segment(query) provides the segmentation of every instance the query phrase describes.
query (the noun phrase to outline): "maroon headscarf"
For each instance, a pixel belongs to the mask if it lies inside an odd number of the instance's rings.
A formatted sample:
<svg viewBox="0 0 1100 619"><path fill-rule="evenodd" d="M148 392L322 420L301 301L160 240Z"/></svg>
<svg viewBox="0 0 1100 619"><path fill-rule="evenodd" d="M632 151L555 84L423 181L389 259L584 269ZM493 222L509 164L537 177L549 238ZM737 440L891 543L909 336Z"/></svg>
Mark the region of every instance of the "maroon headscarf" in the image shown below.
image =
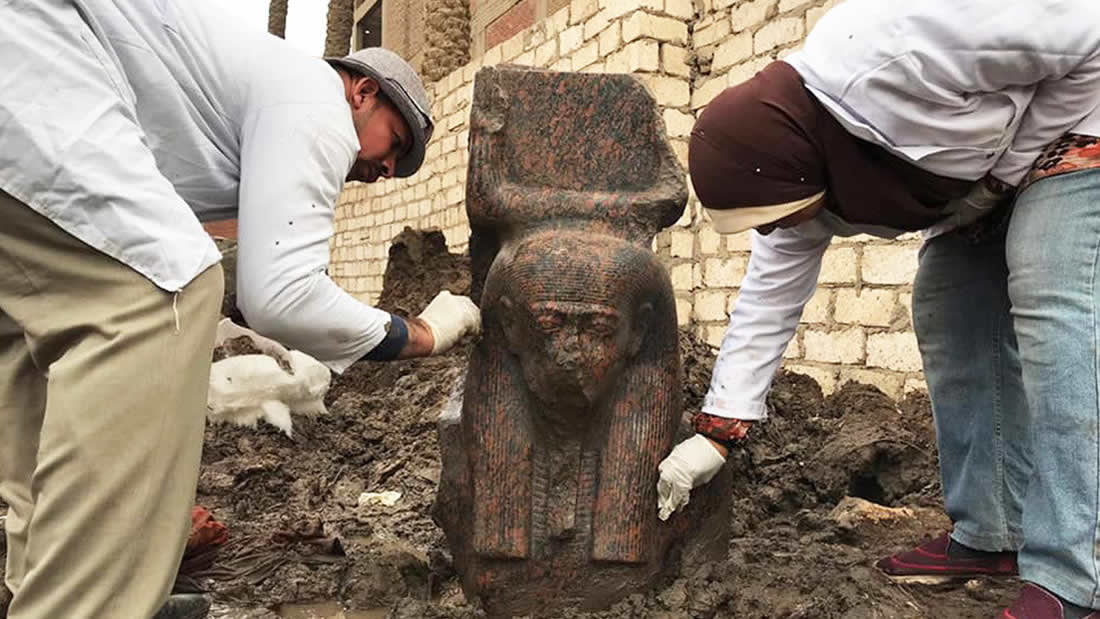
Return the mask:
<svg viewBox="0 0 1100 619"><path fill-rule="evenodd" d="M943 177L921 169L878 146L851 135L806 89L800 76L790 64L776 60L747 82L725 90L708 104L694 126L689 145L689 168L694 189L705 208L718 209L774 205L803 199L825 190L827 208L849 223L878 225L913 231L928 227L941 218L947 201L966 195L974 181Z"/></svg>

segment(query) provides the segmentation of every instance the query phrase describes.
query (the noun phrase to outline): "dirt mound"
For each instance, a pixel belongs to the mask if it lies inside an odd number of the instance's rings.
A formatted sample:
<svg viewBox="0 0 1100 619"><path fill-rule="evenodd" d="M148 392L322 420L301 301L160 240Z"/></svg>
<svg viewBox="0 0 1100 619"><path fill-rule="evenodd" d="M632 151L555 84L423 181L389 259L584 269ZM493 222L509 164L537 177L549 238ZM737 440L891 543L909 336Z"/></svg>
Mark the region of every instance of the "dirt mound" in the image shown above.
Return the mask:
<svg viewBox="0 0 1100 619"><path fill-rule="evenodd" d="M430 302L439 291L447 290L455 294L469 295L471 284L469 256L449 253L444 235L438 230L422 232L406 227L393 241L389 250L387 267L384 276L383 289L376 305L382 309L402 315L417 315Z"/></svg>

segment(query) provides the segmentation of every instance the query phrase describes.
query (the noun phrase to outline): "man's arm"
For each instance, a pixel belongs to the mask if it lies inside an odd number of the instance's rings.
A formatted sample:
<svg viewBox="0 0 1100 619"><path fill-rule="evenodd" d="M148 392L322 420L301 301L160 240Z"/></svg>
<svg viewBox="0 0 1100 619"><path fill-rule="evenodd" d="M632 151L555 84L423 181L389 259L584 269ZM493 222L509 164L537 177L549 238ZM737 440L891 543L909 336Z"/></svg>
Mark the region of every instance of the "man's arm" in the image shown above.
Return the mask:
<svg viewBox="0 0 1100 619"><path fill-rule="evenodd" d="M335 203L359 147L342 102L332 105L317 104L272 106L258 111L243 127L238 252L238 305L254 330L317 358L338 373L369 354L403 333L395 348L382 350L375 358L385 360L437 353L458 338L440 342L438 326L451 327L447 320L399 317L362 303L338 287L327 275Z"/></svg>

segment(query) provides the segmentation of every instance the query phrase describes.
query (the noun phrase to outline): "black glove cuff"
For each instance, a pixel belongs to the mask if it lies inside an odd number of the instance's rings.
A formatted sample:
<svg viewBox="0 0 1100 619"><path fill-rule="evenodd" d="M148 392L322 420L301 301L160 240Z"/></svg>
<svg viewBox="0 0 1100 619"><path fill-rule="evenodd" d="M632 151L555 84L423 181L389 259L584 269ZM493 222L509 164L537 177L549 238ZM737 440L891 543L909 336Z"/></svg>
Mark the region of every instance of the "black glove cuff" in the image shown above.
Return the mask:
<svg viewBox="0 0 1100 619"><path fill-rule="evenodd" d="M391 314L389 323L387 327L387 334L379 344L363 357L365 360L376 361L388 361L395 360L408 342L408 328L405 320L398 316Z"/></svg>

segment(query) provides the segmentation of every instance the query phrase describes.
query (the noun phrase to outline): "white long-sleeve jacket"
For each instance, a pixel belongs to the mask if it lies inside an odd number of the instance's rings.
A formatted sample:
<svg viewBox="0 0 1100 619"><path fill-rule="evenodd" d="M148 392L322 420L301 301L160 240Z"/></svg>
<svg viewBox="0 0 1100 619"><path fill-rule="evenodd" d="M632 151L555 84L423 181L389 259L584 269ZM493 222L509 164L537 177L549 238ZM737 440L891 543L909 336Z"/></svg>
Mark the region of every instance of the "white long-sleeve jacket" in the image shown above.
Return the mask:
<svg viewBox="0 0 1100 619"><path fill-rule="evenodd" d="M1068 131L1100 137L1100 3L1093 0L922 0L915 2L884 2L880 0L847 0L830 11L811 32L802 49L786 59L804 79L811 92L853 135L881 146L927 170L953 178L978 179L989 173L1010 184L1018 184L1045 146ZM748 269L722 343L703 411L718 416L754 420L766 417L765 396L806 304L814 293L823 255L833 235L870 234L891 239L902 231L849 225L827 212L808 222L764 236L754 232Z"/></svg>
<svg viewBox="0 0 1100 619"><path fill-rule="evenodd" d="M340 289L326 274L336 198L360 148L340 78L323 60L301 53L279 38L239 27L232 15L210 0L11 0L0 5L0 187L81 240L128 265L166 291L177 291L221 258L199 221L239 216L238 304L257 331L312 355L339 372L376 346L384 336L389 314L363 304Z"/></svg>

